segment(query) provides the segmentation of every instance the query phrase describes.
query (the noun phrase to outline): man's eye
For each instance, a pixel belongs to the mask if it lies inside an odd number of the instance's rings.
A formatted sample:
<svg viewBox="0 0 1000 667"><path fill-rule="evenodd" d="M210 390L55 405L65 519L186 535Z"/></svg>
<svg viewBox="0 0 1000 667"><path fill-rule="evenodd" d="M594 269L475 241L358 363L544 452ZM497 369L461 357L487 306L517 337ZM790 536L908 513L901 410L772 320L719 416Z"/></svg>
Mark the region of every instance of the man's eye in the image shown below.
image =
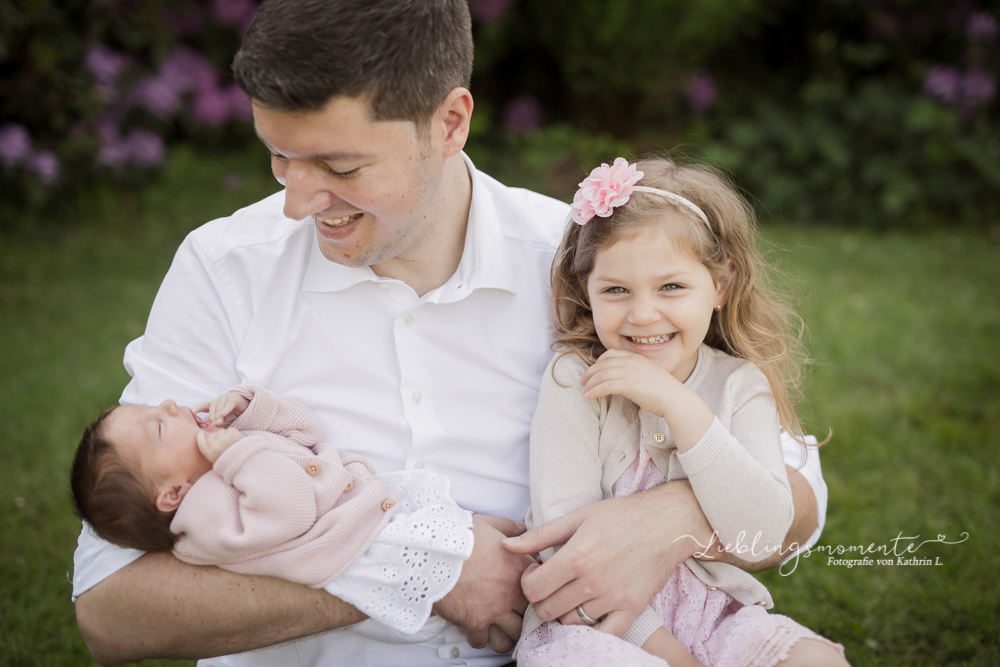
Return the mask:
<svg viewBox="0 0 1000 667"><path fill-rule="evenodd" d="M360 167L344 172L339 172L334 170L327 165L325 165L328 171L339 178L347 179L355 176L361 171Z"/></svg>
<svg viewBox="0 0 1000 667"><path fill-rule="evenodd" d="M275 153L271 151L268 151L268 155L270 159L274 160L283 161L287 159L283 156L279 154Z"/></svg>

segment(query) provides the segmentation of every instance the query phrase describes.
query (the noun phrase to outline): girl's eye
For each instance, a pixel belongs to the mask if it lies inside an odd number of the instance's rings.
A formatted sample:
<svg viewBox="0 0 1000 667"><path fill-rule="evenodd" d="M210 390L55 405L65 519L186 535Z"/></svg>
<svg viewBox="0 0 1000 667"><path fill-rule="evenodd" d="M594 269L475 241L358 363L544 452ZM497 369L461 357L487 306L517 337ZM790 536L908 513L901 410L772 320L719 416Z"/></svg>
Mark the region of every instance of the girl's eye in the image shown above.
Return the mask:
<svg viewBox="0 0 1000 667"><path fill-rule="evenodd" d="M622 287L610 287L605 290L606 293L617 294L621 294L628 293L626 289Z"/></svg>
<svg viewBox="0 0 1000 667"><path fill-rule="evenodd" d="M681 286L677 284L673 283L664 285L660 288L666 291L672 291L676 290L681 289Z"/></svg>

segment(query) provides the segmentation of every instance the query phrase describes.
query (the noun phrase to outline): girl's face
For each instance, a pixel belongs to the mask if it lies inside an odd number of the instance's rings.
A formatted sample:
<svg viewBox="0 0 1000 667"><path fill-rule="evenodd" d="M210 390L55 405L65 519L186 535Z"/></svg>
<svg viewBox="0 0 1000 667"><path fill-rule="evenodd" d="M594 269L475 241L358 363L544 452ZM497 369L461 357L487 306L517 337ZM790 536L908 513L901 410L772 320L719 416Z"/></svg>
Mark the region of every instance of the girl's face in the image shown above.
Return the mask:
<svg viewBox="0 0 1000 667"><path fill-rule="evenodd" d="M644 224L636 234L596 253L593 270L587 280L587 289L598 336L605 348L622 350L640 354L652 360L683 383L689 377L697 362L697 350L707 334L714 307L723 303L723 291L715 283L709 270L685 249L673 242L664 224Z"/></svg>

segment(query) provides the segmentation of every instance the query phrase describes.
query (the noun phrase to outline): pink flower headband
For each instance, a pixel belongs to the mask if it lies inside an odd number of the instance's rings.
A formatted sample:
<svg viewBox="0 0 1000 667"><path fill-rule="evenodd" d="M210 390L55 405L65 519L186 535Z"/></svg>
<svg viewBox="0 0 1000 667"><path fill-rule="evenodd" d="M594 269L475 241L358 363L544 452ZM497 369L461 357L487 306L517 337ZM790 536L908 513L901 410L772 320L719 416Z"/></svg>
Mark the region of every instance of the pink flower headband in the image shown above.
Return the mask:
<svg viewBox="0 0 1000 667"><path fill-rule="evenodd" d="M611 216L613 209L628 202L633 190L660 195L688 209L695 214L711 229L707 216L698 206L686 198L671 192L655 188L635 185L644 175L642 171L637 171L635 165L629 165L624 158L618 157L610 167L604 163L594 169L586 179L580 183L572 204L572 220L580 225L584 225L595 216L607 218Z"/></svg>

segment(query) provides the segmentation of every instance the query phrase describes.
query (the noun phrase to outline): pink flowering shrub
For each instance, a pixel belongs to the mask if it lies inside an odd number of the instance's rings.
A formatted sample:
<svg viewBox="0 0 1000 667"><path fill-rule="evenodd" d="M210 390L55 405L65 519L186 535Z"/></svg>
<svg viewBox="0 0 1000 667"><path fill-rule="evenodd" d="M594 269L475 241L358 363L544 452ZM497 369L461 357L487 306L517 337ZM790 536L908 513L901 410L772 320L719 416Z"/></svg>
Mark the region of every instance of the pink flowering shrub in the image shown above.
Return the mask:
<svg viewBox="0 0 1000 667"><path fill-rule="evenodd" d="M257 11L259 0L144 0L140 3L111 0L92 0L76 3L25 3L0 26L0 43L5 45L6 60L0 72L0 177L18 187L12 189L42 200L61 185L70 190L103 175L130 179L163 163L169 141L187 137L226 137L251 120L250 101L228 74L231 59Z"/></svg>

